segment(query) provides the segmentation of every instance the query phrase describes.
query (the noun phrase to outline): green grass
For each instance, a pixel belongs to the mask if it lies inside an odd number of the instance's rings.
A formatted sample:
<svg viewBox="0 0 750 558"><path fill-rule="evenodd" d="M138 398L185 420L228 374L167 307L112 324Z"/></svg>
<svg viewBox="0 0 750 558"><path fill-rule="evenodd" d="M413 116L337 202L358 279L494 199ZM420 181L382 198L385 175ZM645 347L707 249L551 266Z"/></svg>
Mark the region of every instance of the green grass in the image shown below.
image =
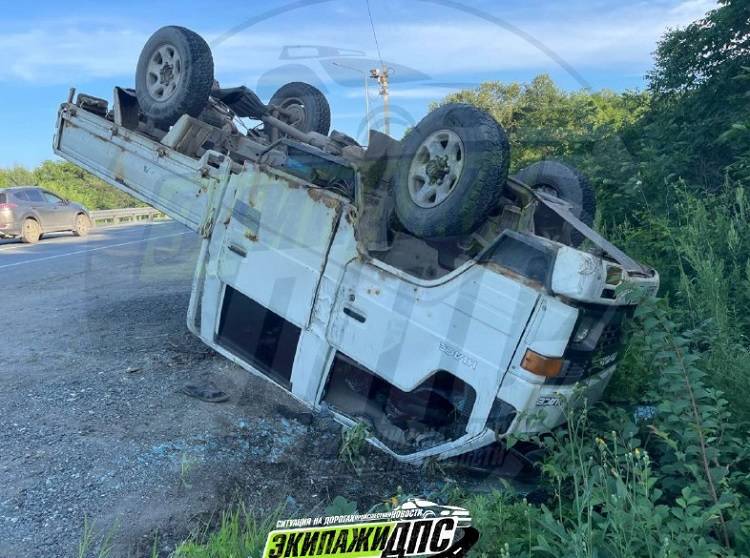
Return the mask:
<svg viewBox="0 0 750 558"><path fill-rule="evenodd" d="M279 512L267 514L260 520L256 515L249 513L244 506L240 505L229 511L222 514L221 522L216 530L210 530L207 525L202 531L191 536L189 540L179 545L174 554L174 558L257 558L262 554L268 533L274 528Z"/></svg>
<svg viewBox="0 0 750 558"><path fill-rule="evenodd" d="M365 423L361 422L350 428L346 428L342 430L342 438L341 445L339 449L339 458L346 463L351 466L354 471L358 473L360 469L365 463L364 451L367 444L367 439L370 435L369 427Z"/></svg>
<svg viewBox="0 0 750 558"><path fill-rule="evenodd" d="M116 523L106 530L97 531L97 530L88 518L84 518L83 531L78 545L77 558L111 558L113 556L114 541L114 537L120 526ZM152 558L158 558L159 554L158 547L158 536L155 536L149 556Z"/></svg>

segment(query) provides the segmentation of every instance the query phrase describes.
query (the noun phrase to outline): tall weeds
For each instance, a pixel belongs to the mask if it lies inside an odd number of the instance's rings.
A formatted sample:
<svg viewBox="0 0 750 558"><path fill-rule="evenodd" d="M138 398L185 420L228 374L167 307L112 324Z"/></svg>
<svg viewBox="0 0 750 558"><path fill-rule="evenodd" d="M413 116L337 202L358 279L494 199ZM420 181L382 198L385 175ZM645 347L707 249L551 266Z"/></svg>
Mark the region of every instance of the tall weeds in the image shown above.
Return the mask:
<svg viewBox="0 0 750 558"><path fill-rule="evenodd" d="M619 374L651 372L642 398L657 402L655 416L644 423L623 407L606 405L580 410L569 409L567 427L536 442L546 445L549 454L542 466L543 479L551 496L545 504L535 506L497 492L494 496L470 497L467 501L482 529L488 529L491 536L479 545L476 556L670 557L747 555L750 550L750 478L747 474L750 454L745 438L747 431L736 419L731 406L720 390L710 386L715 372L712 360L704 356L706 333L701 327L692 328L680 321L686 314L670 307L666 300L642 300L635 316L634 335L639 357L626 361ZM517 527L499 532L491 523L513 521Z"/></svg>
<svg viewBox="0 0 750 558"><path fill-rule="evenodd" d="M744 390L750 375L750 352L747 347L750 330L750 207L750 200L743 186L728 179L720 193L697 197L681 181L670 185L673 201L669 214L657 215L647 210L640 214L641 226L616 228L612 233L628 249L658 269L662 275L662 293L671 301L672 315L680 327L693 332L691 338L709 376L706 381L707 385L724 391L737 420L744 421L750 419L750 398L745 397Z"/></svg>

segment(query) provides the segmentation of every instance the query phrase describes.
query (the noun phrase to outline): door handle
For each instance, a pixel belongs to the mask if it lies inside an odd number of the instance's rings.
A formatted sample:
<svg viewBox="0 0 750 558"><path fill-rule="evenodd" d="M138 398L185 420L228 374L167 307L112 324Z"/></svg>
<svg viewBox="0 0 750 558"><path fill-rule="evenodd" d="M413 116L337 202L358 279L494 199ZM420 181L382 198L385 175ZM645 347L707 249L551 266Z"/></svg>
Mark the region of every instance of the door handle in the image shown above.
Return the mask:
<svg viewBox="0 0 750 558"><path fill-rule="evenodd" d="M240 247L234 244L229 244L228 249L232 252L238 255L243 258L247 256L247 251Z"/></svg>
<svg viewBox="0 0 750 558"><path fill-rule="evenodd" d="M343 310L344 314L360 323L366 323L366 316L362 313L348 306L344 306Z"/></svg>

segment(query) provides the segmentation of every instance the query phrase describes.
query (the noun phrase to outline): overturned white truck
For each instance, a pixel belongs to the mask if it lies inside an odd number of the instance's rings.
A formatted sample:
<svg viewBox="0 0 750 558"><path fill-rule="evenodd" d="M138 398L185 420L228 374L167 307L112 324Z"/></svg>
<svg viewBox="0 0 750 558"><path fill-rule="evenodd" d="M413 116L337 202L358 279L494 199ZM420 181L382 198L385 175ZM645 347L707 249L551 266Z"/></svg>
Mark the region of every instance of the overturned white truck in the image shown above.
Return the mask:
<svg viewBox="0 0 750 558"><path fill-rule="evenodd" d="M582 176L559 162L540 162L508 178L508 143L502 127L486 114L468 105L446 105L432 112L400 142L373 131L366 150L344 134L330 131L329 106L321 93L305 83L287 84L266 105L248 88L222 89L214 80L210 49L197 34L177 26L155 32L140 55L135 90L115 88L114 103L73 92L60 108L53 148L57 154L172 217L202 236L187 319L189 329L217 352L284 389L313 410L328 409L342 425L367 424L370 442L403 461L420 463L429 458L444 459L491 446L511 433L545 431L563 423L563 402L572 397L597 400L612 376L623 325L633 307L620 286L630 283L654 294L658 287L658 273L632 260L590 228L594 197ZM257 119L263 124L248 130L240 118Z"/></svg>

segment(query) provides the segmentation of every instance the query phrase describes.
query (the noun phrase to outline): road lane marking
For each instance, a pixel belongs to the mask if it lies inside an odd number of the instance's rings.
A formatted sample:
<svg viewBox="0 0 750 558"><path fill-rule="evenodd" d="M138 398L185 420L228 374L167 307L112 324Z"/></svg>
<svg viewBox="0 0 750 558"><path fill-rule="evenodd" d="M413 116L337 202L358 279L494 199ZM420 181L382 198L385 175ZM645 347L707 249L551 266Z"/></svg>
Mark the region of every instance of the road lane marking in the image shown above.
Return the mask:
<svg viewBox="0 0 750 558"><path fill-rule="evenodd" d="M23 249L30 248L45 247L49 246L78 245L87 241L100 241L106 239L106 235L92 233L86 237L64 236L45 237L36 244L27 244L20 241L4 245L0 245L0 252L5 251L14 251L17 253L28 253L28 250Z"/></svg>
<svg viewBox="0 0 750 558"><path fill-rule="evenodd" d="M57 237L45 238L39 242L44 242L43 246L51 246L56 245L67 244L67 242L58 242L60 243L49 242L59 239L71 240L76 239L80 240L80 238L71 236L72 237ZM0 247L0 251L7 251L14 250L18 251L26 247L35 246L35 245L24 244L19 241L19 242L2 247ZM91 235L89 238L91 239Z"/></svg>
<svg viewBox="0 0 750 558"><path fill-rule="evenodd" d="M62 254L59 254L18 262L2 265L0 265L0 269L12 267L60 258L75 255L93 252L101 250L146 242L154 240L179 236L189 234L194 234L194 231L184 231L178 233L156 236L148 238L103 246L83 250L79 250Z"/></svg>
<svg viewBox="0 0 750 558"><path fill-rule="evenodd" d="M162 221L149 223L126 223L103 226L98 226L91 230L87 238L90 240L97 236L104 236L96 233L105 233L114 230L141 227L149 227L157 225L163 225L174 224L173 221L166 220ZM42 246L47 246L63 244L68 244L68 241L76 241L75 245L86 239L70 235L62 235L60 236L46 236L43 240ZM12 250L20 250L26 247L36 246L23 243L19 240L14 243L0 244L0 252ZM55 243L50 241L60 240L63 242ZM58 235L60 233L48 233Z"/></svg>

